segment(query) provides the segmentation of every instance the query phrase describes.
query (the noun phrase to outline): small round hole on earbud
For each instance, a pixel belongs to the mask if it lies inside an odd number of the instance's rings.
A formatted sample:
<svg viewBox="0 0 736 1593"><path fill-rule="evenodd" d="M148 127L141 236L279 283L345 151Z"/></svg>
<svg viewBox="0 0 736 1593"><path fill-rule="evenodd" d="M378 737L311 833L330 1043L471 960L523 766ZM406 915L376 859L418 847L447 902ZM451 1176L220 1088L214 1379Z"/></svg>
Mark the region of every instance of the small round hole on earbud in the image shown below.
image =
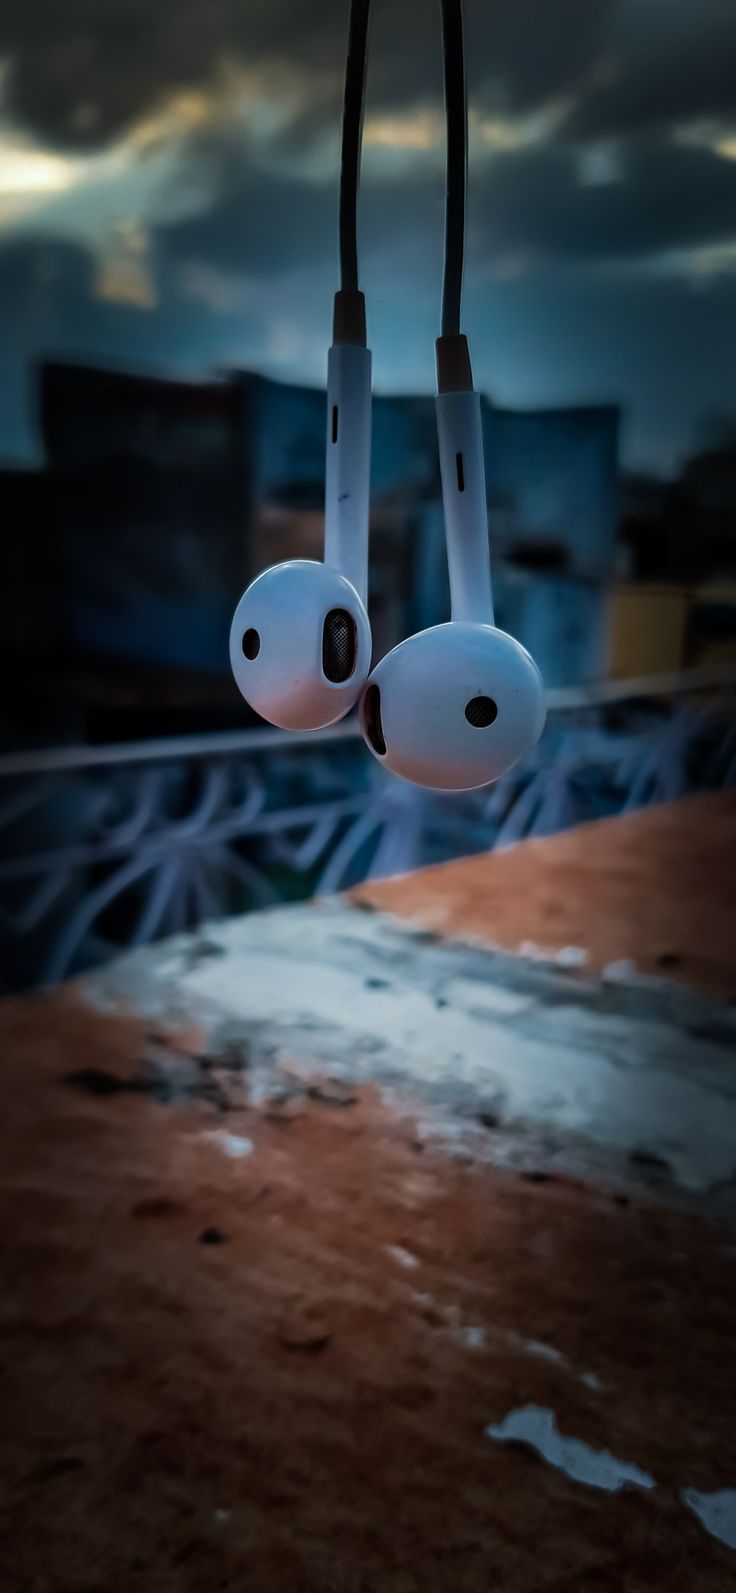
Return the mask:
<svg viewBox="0 0 736 1593"><path fill-rule="evenodd" d="M259 632L254 628L248 628L244 634L242 640L242 650L244 655L247 659L252 661L257 657L260 650L261 642Z"/></svg>
<svg viewBox="0 0 736 1593"><path fill-rule="evenodd" d="M373 750L380 756L384 756L387 750L382 728L380 688L375 684L369 684L364 693L361 711L365 734Z"/></svg>
<svg viewBox="0 0 736 1593"><path fill-rule="evenodd" d="M497 705L493 699L487 696L479 695L468 702L465 709L465 717L469 724L475 728L484 728L489 726L497 719L498 710Z"/></svg>

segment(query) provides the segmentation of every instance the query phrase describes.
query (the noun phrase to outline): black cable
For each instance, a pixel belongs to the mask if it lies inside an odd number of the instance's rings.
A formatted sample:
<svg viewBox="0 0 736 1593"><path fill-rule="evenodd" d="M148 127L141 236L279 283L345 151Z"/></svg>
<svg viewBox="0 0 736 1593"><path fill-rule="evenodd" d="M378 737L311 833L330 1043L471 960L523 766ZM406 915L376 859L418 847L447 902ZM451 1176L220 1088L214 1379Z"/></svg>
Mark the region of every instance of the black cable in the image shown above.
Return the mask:
<svg viewBox="0 0 736 1593"><path fill-rule="evenodd" d="M339 217L340 282L342 291L358 292L357 205L360 163L370 0L351 0L343 114Z"/></svg>
<svg viewBox="0 0 736 1593"><path fill-rule="evenodd" d="M444 264L441 331L444 338L460 334L461 304L464 252L467 163L467 107L463 31L462 0L441 0L447 133L447 171Z"/></svg>

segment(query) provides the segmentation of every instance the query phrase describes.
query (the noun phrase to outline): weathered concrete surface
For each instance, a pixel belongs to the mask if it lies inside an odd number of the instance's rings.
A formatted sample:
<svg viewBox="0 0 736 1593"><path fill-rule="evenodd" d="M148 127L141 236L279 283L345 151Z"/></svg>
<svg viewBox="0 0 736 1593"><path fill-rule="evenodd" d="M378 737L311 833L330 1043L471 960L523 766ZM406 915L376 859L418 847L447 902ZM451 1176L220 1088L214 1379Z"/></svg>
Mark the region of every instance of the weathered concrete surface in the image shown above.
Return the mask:
<svg viewBox="0 0 736 1593"><path fill-rule="evenodd" d="M553 954L571 946L585 951L589 969L600 972L608 965L626 959L642 972L678 979L727 1000L736 996L736 792L718 792L604 821L485 856L468 858L399 878L363 886L354 893L357 898L444 934L519 951L525 944Z"/></svg>
<svg viewBox="0 0 736 1593"><path fill-rule="evenodd" d="M286 1078L323 1073L391 1088L415 1104L427 1130L456 1141L480 1123L485 1129L472 1151L502 1161L540 1160L572 1169L669 1182L687 1191L725 1194L736 1173L736 1015L724 1005L707 1001L676 984L608 983L555 967L429 937L386 915L363 913L339 900L248 916L208 928L202 955L189 937L120 960L80 987L90 1001L201 1025L215 1049L228 1037L248 1048L252 1089L271 1094Z"/></svg>

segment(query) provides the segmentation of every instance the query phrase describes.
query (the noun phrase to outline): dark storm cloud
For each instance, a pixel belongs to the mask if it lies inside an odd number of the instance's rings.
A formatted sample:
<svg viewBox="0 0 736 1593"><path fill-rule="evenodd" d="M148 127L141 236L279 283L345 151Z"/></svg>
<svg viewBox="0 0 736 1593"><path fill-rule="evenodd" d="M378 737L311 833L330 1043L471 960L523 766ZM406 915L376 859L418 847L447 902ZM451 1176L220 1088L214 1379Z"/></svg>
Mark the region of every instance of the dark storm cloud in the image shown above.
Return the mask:
<svg viewBox="0 0 736 1593"><path fill-rule="evenodd" d="M665 140L650 138L623 164L619 179L602 183L582 182L579 156L573 149L553 145L498 156L474 176L470 196L469 258L492 268L514 257L521 261L633 262L670 251L728 243L736 233L736 161L722 159L705 148L678 148ZM233 271L241 269L258 274L332 259L336 224L335 181L305 183L264 172L237 145L224 143L211 147L213 203L203 214L162 229L158 236L168 259L193 259ZM401 242L405 254L425 273L427 258L439 261L443 221L442 173L427 169L411 177L365 177L361 195L360 230L366 257Z"/></svg>
<svg viewBox="0 0 736 1593"><path fill-rule="evenodd" d="M704 148L679 149L662 139L642 143L622 169L619 180L581 185L578 162L569 152L551 147L532 154L505 156L495 161L473 201L474 235L482 257L512 253L547 260L570 258L591 261L637 259L671 251L727 242L736 235L736 161L723 160Z"/></svg>
<svg viewBox="0 0 736 1593"><path fill-rule="evenodd" d="M602 36L604 70L573 113L567 131L580 138L601 137L633 138L646 129L682 126L697 121L736 116L736 7L733 0L619 0L610 10Z"/></svg>
<svg viewBox="0 0 736 1593"><path fill-rule="evenodd" d="M472 198L473 246L487 251L488 264L512 251L552 257L627 255L733 237L735 163L672 142L670 128L736 107L736 28L731 0L465 0L472 103L521 115L562 96L570 100L570 113L544 147L499 156L475 176ZM323 184L277 173L273 164L337 127L348 0L142 0L7 0L0 19L0 50L10 60L9 101L18 119L54 143L96 143L122 130L179 86L208 86L226 57L268 74L279 61L294 72L294 113L271 138L271 161L250 153L246 134L208 131L190 140L188 157L206 176L213 200L201 215L169 228L163 238L167 256L198 259L253 273L331 259L335 204L333 173ZM405 108L440 97L439 0L379 0L374 9L368 109ZM365 180L361 226L366 247L379 246L409 225L426 235L438 225L439 186L432 173L412 170L410 175ZM589 140L616 138L623 180L589 187L579 182L579 158Z"/></svg>
<svg viewBox="0 0 736 1593"><path fill-rule="evenodd" d="M495 0L464 0L468 84L471 100L475 108L521 114L575 91L595 70L602 51L608 20L617 0ZM367 89L368 114L442 102L440 0L380 0L374 4ZM340 106L344 35L349 0L333 0L334 31L329 45L335 76L333 97L317 96L306 104L283 130L282 147L298 148L336 122ZM280 51L289 53L288 32L277 41Z"/></svg>
<svg viewBox="0 0 736 1593"><path fill-rule="evenodd" d="M47 141L66 146L92 145L117 135L174 89L209 85L226 58L251 68L281 61L315 83L315 94L294 110L300 139L333 121L339 95L349 0L76 0L6 0L0 11L0 55L10 62L6 93L12 115ZM475 101L524 111L574 89L579 96L569 126L576 136L629 136L648 124L663 126L736 111L736 29L733 0L466 0L469 77ZM379 0L374 10L369 90L371 108L395 107L438 96L440 87L439 0Z"/></svg>
<svg viewBox="0 0 736 1593"><path fill-rule="evenodd" d="M175 88L208 85L227 57L249 67L274 61L289 64L306 77L320 73L318 92L299 112L300 137L333 121L338 99L350 0L121 0L6 0L0 12L0 54L11 63L6 93L12 115L47 141L64 146L90 146L118 134ZM553 97L584 76L598 56L615 0L467 0L466 13L470 83L477 96L524 108ZM438 96L441 87L439 0L386 0L376 5L372 29L369 94L371 107L397 106ZM335 80L331 94L321 76Z"/></svg>
<svg viewBox="0 0 736 1593"><path fill-rule="evenodd" d="M465 0L472 103L522 115L562 95L571 102L570 113L544 147L499 156L473 179L473 248L485 250L489 264L513 251L557 258L637 254L734 236L736 163L672 142L670 128L736 107L736 31L732 0ZM348 0L83 0L7 0L0 17L0 51L10 59L9 103L20 121L54 143L94 143L119 132L179 86L207 86L226 57L267 72L279 61L294 72L294 115L271 140L271 156L281 160L337 127ZM206 132L190 141L188 159L206 172L212 200L201 216L180 222L162 236L167 256L203 260L253 274L331 258L335 216L334 175L322 184L284 175L250 151L244 134ZM440 97L439 0L378 0L374 11L368 109L403 108ZM438 223L439 183L432 173L365 181L361 225L366 247L379 246L409 227L432 235ZM617 139L623 180L599 186L581 186L578 160L588 140Z"/></svg>
<svg viewBox="0 0 736 1593"><path fill-rule="evenodd" d="M309 183L265 169L240 139L206 137L189 141L190 159L205 176L212 201L203 212L160 229L157 238L167 260L188 259L254 275L287 270L294 265L303 266L328 259L337 224L337 195L335 179Z"/></svg>

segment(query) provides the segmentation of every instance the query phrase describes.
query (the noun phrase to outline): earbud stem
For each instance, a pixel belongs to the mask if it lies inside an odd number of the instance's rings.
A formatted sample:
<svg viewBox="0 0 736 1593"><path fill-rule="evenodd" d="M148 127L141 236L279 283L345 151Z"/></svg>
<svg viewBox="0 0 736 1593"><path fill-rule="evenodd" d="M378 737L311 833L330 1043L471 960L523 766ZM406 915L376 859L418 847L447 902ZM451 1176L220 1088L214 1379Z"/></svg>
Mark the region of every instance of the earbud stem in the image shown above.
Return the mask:
<svg viewBox="0 0 736 1593"><path fill-rule="evenodd" d="M329 351L328 366L324 562L334 567L351 582L364 604L367 600L369 501L371 437L371 352L359 343L334 343Z"/></svg>
<svg viewBox="0 0 736 1593"><path fill-rule="evenodd" d="M438 392L436 407L451 600L452 620L477 622L490 625L494 624L491 579L480 395L472 390Z"/></svg>

